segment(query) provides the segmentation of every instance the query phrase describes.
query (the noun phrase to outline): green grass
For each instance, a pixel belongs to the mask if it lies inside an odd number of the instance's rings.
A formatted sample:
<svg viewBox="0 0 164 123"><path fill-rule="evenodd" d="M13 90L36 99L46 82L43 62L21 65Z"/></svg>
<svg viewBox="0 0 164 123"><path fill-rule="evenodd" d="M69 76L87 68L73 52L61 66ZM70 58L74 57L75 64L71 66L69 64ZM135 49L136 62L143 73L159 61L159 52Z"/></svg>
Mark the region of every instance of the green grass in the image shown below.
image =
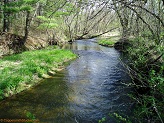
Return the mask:
<svg viewBox="0 0 164 123"><path fill-rule="evenodd" d="M114 46L115 43L116 42L110 39L100 39L98 42L99 45L108 46L112 46L110 47Z"/></svg>
<svg viewBox="0 0 164 123"><path fill-rule="evenodd" d="M76 55L71 52L72 51L58 49L54 49L50 48L52 49L47 49L32 51L27 51L20 54L13 55L4 57L3 59L0 59L0 99L2 99L5 97L7 97L19 92L33 85L37 82L39 82L38 81L40 77L41 79L43 74L47 74L49 70L50 70L53 68L57 68L63 65L63 63L76 58Z"/></svg>

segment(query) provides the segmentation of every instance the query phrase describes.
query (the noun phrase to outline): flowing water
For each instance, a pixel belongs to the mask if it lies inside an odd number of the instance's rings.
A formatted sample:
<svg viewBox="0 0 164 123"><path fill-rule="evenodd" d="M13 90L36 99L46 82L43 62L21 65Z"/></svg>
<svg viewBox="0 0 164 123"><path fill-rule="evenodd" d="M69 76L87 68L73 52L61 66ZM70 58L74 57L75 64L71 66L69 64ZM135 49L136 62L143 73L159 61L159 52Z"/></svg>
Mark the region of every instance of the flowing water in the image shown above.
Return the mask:
<svg viewBox="0 0 164 123"><path fill-rule="evenodd" d="M121 115L131 115L131 110L132 104L130 100L127 95L131 89L126 87L123 83L128 84L130 80L124 69L121 64L121 57L120 53L113 48L109 48L98 45L95 41L95 39L88 40L79 40L71 45L71 44L65 48L70 49L80 56L76 60L71 62L63 71L59 72L52 78L47 79L43 80L40 84L30 89L5 100L0 103L0 119L27 119L31 116L26 116L29 114L39 120L40 123L97 123L100 118L107 117L107 123L114 123L116 120L112 118L107 114L111 114L115 112Z"/></svg>

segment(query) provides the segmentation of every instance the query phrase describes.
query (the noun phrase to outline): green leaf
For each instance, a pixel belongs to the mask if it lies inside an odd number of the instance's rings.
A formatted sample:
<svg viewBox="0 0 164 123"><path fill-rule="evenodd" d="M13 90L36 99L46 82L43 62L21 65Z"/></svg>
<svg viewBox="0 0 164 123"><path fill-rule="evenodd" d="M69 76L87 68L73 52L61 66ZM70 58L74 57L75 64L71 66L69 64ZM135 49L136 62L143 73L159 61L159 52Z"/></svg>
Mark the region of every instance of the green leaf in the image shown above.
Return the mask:
<svg viewBox="0 0 164 123"><path fill-rule="evenodd" d="M56 23L44 23L40 25L39 28L42 29L47 29L45 28L49 29L52 29L58 27L58 24Z"/></svg>
<svg viewBox="0 0 164 123"><path fill-rule="evenodd" d="M12 13L16 13L20 11L18 7L5 7L4 10L6 12Z"/></svg>
<svg viewBox="0 0 164 123"><path fill-rule="evenodd" d="M44 17L46 16L37 16L37 18L43 21L49 21L51 19Z"/></svg>
<svg viewBox="0 0 164 123"><path fill-rule="evenodd" d="M30 4L34 4L39 1L37 0L22 0L25 2L23 3Z"/></svg>
<svg viewBox="0 0 164 123"><path fill-rule="evenodd" d="M20 9L20 11L32 11L32 7L30 6L22 6Z"/></svg>

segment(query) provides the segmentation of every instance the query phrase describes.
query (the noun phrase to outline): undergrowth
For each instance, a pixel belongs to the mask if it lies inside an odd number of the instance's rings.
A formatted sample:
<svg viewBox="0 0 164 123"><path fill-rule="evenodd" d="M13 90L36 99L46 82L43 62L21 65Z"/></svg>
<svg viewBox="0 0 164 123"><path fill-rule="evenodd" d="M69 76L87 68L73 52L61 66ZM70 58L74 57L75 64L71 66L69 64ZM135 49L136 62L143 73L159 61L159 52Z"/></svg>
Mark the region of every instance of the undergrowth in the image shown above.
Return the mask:
<svg viewBox="0 0 164 123"><path fill-rule="evenodd" d="M164 117L164 107L163 109L164 103L164 62L163 64L164 58L164 47L163 45L164 39L162 35L161 38L159 42L157 43L156 39L152 39L145 37L138 37L132 40L131 41L132 46L127 49L128 55L129 65L128 69L133 81L132 86L136 89L136 93L130 96L135 100L136 104L136 107L134 111L134 117L130 119L134 122L139 123L163 123Z"/></svg>

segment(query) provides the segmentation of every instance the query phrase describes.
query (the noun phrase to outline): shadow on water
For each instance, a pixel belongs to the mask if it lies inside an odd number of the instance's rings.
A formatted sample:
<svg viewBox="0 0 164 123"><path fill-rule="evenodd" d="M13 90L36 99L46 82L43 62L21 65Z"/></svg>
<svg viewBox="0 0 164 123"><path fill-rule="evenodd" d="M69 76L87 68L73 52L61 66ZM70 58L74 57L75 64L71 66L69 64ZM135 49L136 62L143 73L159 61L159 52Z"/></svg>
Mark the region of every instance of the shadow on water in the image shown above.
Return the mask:
<svg viewBox="0 0 164 123"><path fill-rule="evenodd" d="M126 87L123 83L129 83L130 80L128 76L124 71L125 70L122 66L120 60L121 57L119 52L118 52L113 48L109 48L101 46L96 43L94 39L90 40L79 40L71 45L66 46L65 49L70 49L77 53L80 57L71 63L65 70L58 73L52 78L43 80L43 82L35 87L23 92L4 101L0 102L0 119L16 119L27 118L26 113L30 112L35 115L36 118L40 120L40 122L55 123L97 123L99 119L105 116L108 116L109 113L113 113L115 112L126 115L130 115L131 111L132 104L130 100L127 96L127 94L131 89ZM114 123L116 120L108 118L107 123Z"/></svg>

